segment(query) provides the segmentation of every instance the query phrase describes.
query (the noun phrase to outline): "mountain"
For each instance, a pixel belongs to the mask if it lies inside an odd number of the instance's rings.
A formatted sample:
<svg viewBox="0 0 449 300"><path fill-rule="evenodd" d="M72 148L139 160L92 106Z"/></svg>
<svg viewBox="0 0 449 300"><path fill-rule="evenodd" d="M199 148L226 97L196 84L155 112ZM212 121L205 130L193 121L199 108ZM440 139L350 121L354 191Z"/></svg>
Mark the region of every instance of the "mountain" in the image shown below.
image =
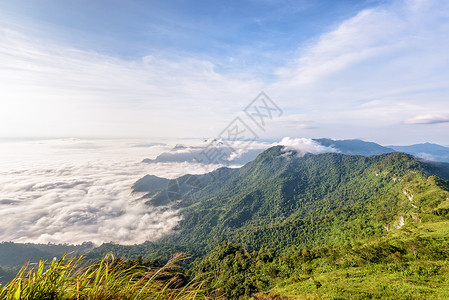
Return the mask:
<svg viewBox="0 0 449 300"><path fill-rule="evenodd" d="M408 153L419 157L428 160L434 161L449 162L449 148L440 145L429 143L424 143L422 144L418 144L407 146L388 146L396 151Z"/></svg>
<svg viewBox="0 0 449 300"><path fill-rule="evenodd" d="M178 209L183 218L174 232L155 243L127 246L104 244L87 255L89 260L97 260L110 251L117 256L130 258L140 255L147 259L167 260L171 254L181 251L193 255L183 264L193 286L198 285L209 299L239 299L243 296L258 299L322 298L329 299L361 299L374 298L399 299L444 299L447 294L449 247L447 239L449 232L449 163L424 161L406 153L394 152L368 156L333 153L299 155L290 149L277 146L267 149L251 162L240 168L222 168L204 175L186 175L168 182L165 190L158 187L156 191L143 187L150 206L161 205ZM160 181L155 177L147 177L149 185L154 187L153 180Z"/></svg>
<svg viewBox="0 0 449 300"><path fill-rule="evenodd" d="M361 155L366 156L377 155L386 153L395 152L395 150L390 147L385 147L375 143L354 139L356 140L335 140L323 138L321 139L314 139L314 141L322 145L327 147L331 147L337 149L339 153L345 154L356 155Z"/></svg>
<svg viewBox="0 0 449 300"><path fill-rule="evenodd" d="M401 152L413 155L422 159L430 161L449 162L449 148L440 145L428 143L418 144L406 146L383 146L372 142L368 142L360 140L335 140L323 138L321 139L314 139L314 141L326 147L331 147L335 149L340 153L344 154L369 156L395 152Z"/></svg>
<svg viewBox="0 0 449 300"><path fill-rule="evenodd" d="M449 163L426 161L409 154L398 152L368 155L378 147L365 142L332 141L333 148L347 146L346 152L356 148L367 156L338 153L304 154L282 146L269 148L241 168L221 168L204 175L187 175L171 180L148 175L137 181L133 187L135 192L144 192L147 205L178 209L183 218L173 232L158 241L126 246L107 243L87 253L84 262L88 264L97 263L108 253L113 253L105 261L106 274L101 278L114 278L114 273L135 263L150 267L159 266L177 252L187 253L179 263L186 269L176 271L179 287L192 295L209 299L240 299L244 297L256 299L288 299L292 298L331 299L447 299L449 247ZM34 262L41 257L48 260L64 251L87 251L91 244L77 246L1 243L0 248L0 278L6 282L17 270L17 265L30 257ZM78 289L79 276L73 273L70 289ZM174 292L169 285L157 284L163 291ZM20 275L14 282L19 291L23 286ZM113 257L134 258L134 261L122 261ZM108 290L108 281L101 282L100 287ZM0 293L8 291L9 287L0 288ZM66 274L68 269L64 266L60 274ZM67 287L61 286L59 291L66 291ZM164 279L172 284L171 276ZM49 273L48 278L58 278ZM91 265L94 271L99 266Z"/></svg>
<svg viewBox="0 0 449 300"><path fill-rule="evenodd" d="M154 159L144 159L143 163L174 162L191 162L200 161L205 164L211 164L222 163L236 165L243 165L253 160L261 153L268 148L268 144L260 145L253 149L247 149L236 156L230 148L220 140L207 140L199 146L191 146L177 145L168 152L163 152ZM369 142L356 139L348 140L336 140L325 138L313 139L313 141L321 146L333 148L339 153L351 155L359 155L366 156L377 155L394 152L402 152L416 156L427 160L434 161L449 162L449 148L435 144L428 143L405 146L383 146L373 142ZM211 145L222 153L221 161L204 159L204 153L207 152Z"/></svg>
<svg viewBox="0 0 449 300"><path fill-rule="evenodd" d="M165 178L158 177L153 175L147 175L135 182L136 183L132 186L133 192L155 192L166 189L170 180Z"/></svg>
<svg viewBox="0 0 449 300"><path fill-rule="evenodd" d="M383 234L391 228L399 227L404 222L413 222L421 214L431 214L449 203L446 182L433 175L449 179L449 165L421 161L408 154L395 152L369 157L336 153L328 153L299 157L294 153L284 151L282 146L276 146L265 151L253 161L238 169L221 168L209 174L180 177L168 189L147 195L149 205L167 205L180 209L183 218L172 235L165 237L158 242L182 246L200 253L211 250L221 242L226 240L238 243L249 249L257 249L263 246L275 249L284 249L292 245L308 247L341 242L349 238L360 238ZM429 195L435 198L428 200Z"/></svg>

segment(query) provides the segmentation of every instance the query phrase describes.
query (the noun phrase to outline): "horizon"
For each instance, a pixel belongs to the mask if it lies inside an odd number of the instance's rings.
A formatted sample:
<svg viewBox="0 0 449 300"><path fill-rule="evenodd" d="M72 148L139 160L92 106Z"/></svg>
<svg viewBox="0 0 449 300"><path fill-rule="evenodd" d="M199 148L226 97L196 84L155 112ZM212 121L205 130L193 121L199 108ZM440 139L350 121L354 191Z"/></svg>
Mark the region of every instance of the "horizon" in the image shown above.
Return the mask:
<svg viewBox="0 0 449 300"><path fill-rule="evenodd" d="M172 138L159 138L137 137L87 137L65 136L43 137L35 136L37 137L0 137L0 141L35 141L58 140L67 140L106 141L124 141L157 142L163 142L188 145L189 142L197 142L217 138L212 136L208 137L194 137ZM328 139L336 141L344 141L357 140L365 142L371 142L385 147L392 146L409 146L427 144L440 145L438 146L449 147L449 140L445 143L438 143L427 140L416 142L396 144L392 143L383 143L371 140L360 138L343 138L339 139L328 137L306 137L294 136L290 138ZM256 142L267 143L276 143L287 137L285 136L278 139L277 138L257 139Z"/></svg>

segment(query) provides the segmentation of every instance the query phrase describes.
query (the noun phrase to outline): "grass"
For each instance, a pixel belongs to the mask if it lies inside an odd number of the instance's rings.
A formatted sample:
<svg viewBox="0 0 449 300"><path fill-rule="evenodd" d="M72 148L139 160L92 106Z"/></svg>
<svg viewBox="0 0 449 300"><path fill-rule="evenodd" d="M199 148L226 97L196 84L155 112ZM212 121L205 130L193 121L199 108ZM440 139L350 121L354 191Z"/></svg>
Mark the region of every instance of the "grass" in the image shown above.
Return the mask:
<svg viewBox="0 0 449 300"><path fill-rule="evenodd" d="M103 258L101 263L84 267L82 265L82 257L76 258L68 258L64 256L58 260L54 260L48 264L41 260L38 264L26 264L12 281L0 288L0 299L71 299L75 300L86 299L195 299L203 297L199 286L193 286L185 283L176 263L185 258L178 253L164 267L156 269L143 267L135 265L130 267L119 261Z"/></svg>
<svg viewBox="0 0 449 300"><path fill-rule="evenodd" d="M389 257L385 257L378 262L361 261L355 253L349 253L333 263L328 259L322 258L305 264L302 271L297 269L292 277L277 281L276 286L269 292L279 298L272 297L272 299L449 299L449 262L446 254L439 257L437 251L446 251L445 241L449 235L449 221L427 224L418 224L399 230L394 231L384 238L369 241L356 248L364 248L371 253L375 253L375 249L382 246L386 241L394 245L406 245L413 241L421 241L422 245L418 245L416 257L411 254L411 250L403 255L394 253ZM305 272L308 266L311 271ZM346 262L354 262L353 266Z"/></svg>
<svg viewBox="0 0 449 300"><path fill-rule="evenodd" d="M425 274L419 275L419 270L423 270L422 262L411 264L407 266L391 266L390 270L387 265L367 265L363 267L354 267L323 273L315 272L313 276L307 276L296 278L291 278L280 283L272 290L279 295L293 299L449 299L448 290L449 283L448 279L448 264L444 262L436 263L430 261L427 267L433 266L440 270L439 274L431 275Z"/></svg>

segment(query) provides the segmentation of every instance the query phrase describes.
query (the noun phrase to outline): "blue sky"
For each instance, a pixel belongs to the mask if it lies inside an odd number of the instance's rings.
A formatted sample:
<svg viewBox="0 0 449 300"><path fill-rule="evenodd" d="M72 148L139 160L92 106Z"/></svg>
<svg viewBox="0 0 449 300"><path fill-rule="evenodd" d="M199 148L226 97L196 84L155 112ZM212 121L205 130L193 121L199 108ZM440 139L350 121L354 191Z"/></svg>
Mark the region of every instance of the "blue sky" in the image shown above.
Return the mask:
<svg viewBox="0 0 449 300"><path fill-rule="evenodd" d="M204 1L85 1L2 1L3 10L8 18L35 30L28 33L56 40L70 46L131 60L153 53L157 55L200 57L212 61L224 71L230 69L239 69L246 65L255 68L257 64L271 64L274 69L281 63L287 62L289 58L300 46L315 36L330 29L339 22L354 15L363 8L371 7L378 2L370 1Z"/></svg>
<svg viewBox="0 0 449 300"><path fill-rule="evenodd" d="M0 0L0 137L35 137L42 136L180 138L217 136L262 89L283 109L283 116L271 122L266 131L258 133L260 137L279 139L285 136L348 138L361 138L387 144L398 144L428 141L449 144L447 132L449 128L449 37L449 4L444 1L420 0L398 1L152 1L8 1Z"/></svg>

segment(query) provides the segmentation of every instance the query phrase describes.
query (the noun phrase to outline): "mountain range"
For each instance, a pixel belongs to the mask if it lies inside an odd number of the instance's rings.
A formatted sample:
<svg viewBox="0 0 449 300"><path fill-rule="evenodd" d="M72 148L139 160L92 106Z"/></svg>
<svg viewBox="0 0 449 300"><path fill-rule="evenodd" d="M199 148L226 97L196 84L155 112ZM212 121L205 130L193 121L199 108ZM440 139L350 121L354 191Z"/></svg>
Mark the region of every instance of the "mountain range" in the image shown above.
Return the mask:
<svg viewBox="0 0 449 300"><path fill-rule="evenodd" d="M191 254L196 260L185 261L188 274L200 282L211 299L216 296L231 299L252 296L256 299L288 299L307 295L311 298L350 299L384 298L393 299L404 297L408 299L441 298L446 294L449 274L447 263L449 256L449 164L427 160L372 143L360 141L338 141L322 139L315 141L324 146L339 149L338 153L304 154L279 145L269 148L241 168L221 168L204 175L188 175L169 180L149 175L134 184L135 191L145 192L143 198L149 206L160 206L179 209L182 219L172 233L153 243L131 246L105 244L87 254L88 259L97 260L109 252L125 257L132 257L138 254L148 259L167 259L173 254L180 251Z"/></svg>
<svg viewBox="0 0 449 300"><path fill-rule="evenodd" d="M403 146L394 146L396 145L383 146L372 142L368 142L360 140L335 140L322 138L324 139L314 139L314 141L324 146L335 148L340 153L352 155L360 155L367 156L395 152L401 152L416 156L422 159L432 161L449 162L449 148L444 146L430 143L426 143Z"/></svg>
<svg viewBox="0 0 449 300"><path fill-rule="evenodd" d="M440 145L429 143L425 143L421 144L417 144L409 146L388 146L396 151L408 153L422 158L428 160L434 161L449 162L449 148Z"/></svg>
<svg viewBox="0 0 449 300"><path fill-rule="evenodd" d="M159 242L180 245L199 252L211 250L223 240L233 241L250 249L257 249L263 246L275 249L283 249L291 245L308 247L341 242L348 238L361 237L380 234L405 222L415 222L423 213L428 214L448 205L446 187L440 180L449 180L449 164L423 161L408 154L396 152L370 156L350 155L338 153L310 154L300 157L294 152L286 152L282 146L275 146L264 151L253 161L240 168L222 168L205 175L188 175L172 180L164 180L155 176L145 177L135 183L135 191L148 191L145 197L148 205L167 205L181 210L183 218L172 235L164 238ZM358 141L337 141L334 145L349 152L350 145L357 145L357 152L371 153L384 150L378 146ZM428 195L436 196L430 204L427 199Z"/></svg>
<svg viewBox="0 0 449 300"><path fill-rule="evenodd" d="M449 162L449 148L440 145L428 143L405 146L383 146L379 144L356 139L350 140L335 140L326 138L312 139L318 145L324 146L343 154L368 156L394 152L401 152L413 155L426 160L446 162ZM146 158L142 161L145 163L172 162L195 162L201 157L201 153L206 150L211 145L222 152L226 161L230 164L235 165L243 165L253 160L261 153L265 150L270 147L270 144L262 144L257 147L247 149L238 155L234 155L227 145L220 140L205 140L203 144L195 146L191 146L177 145L169 151L162 153L153 159ZM203 161L203 163L218 163L215 161Z"/></svg>

